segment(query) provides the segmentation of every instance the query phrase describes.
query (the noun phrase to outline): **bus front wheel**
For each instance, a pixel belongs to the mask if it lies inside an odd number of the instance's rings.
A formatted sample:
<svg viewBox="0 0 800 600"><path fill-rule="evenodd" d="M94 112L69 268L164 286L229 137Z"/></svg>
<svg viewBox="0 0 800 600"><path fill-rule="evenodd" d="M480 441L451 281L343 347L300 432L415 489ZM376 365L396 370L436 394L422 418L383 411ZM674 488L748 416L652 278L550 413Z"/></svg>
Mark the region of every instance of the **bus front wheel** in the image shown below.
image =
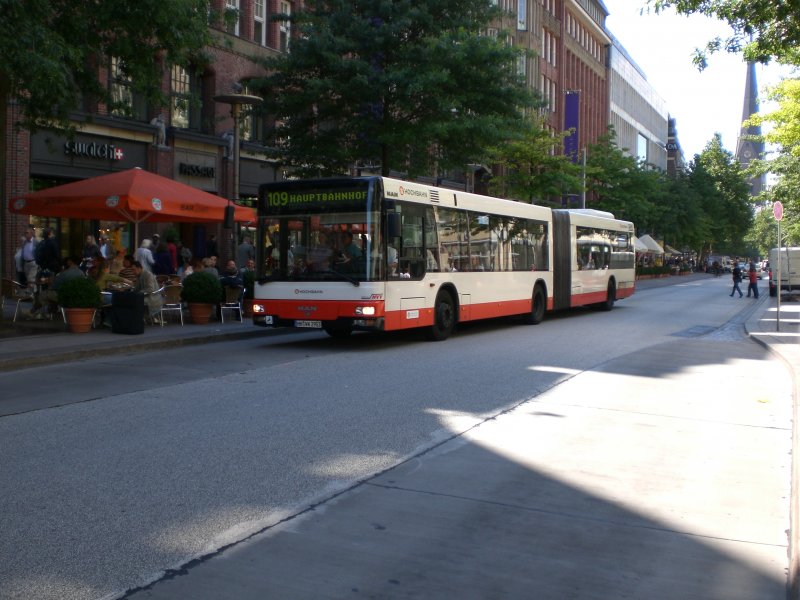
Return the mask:
<svg viewBox="0 0 800 600"><path fill-rule="evenodd" d="M435 341L442 341L448 338L454 332L456 318L454 302L450 294L446 292L440 292L436 300L434 310L434 322L427 332L428 339Z"/></svg>
<svg viewBox="0 0 800 600"><path fill-rule="evenodd" d="M534 290L532 298L532 304L531 311L527 318L527 323L534 325L541 323L544 318L546 307L546 299L544 291L541 286L537 286Z"/></svg>

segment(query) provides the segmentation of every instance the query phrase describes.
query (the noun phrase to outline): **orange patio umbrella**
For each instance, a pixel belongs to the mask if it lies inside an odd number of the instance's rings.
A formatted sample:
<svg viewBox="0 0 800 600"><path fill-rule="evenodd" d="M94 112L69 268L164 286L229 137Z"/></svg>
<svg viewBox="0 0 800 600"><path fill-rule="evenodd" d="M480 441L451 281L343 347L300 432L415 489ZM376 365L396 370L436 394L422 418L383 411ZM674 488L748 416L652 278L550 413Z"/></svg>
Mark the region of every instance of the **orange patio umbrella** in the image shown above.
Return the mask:
<svg viewBox="0 0 800 600"><path fill-rule="evenodd" d="M11 200L9 208L12 213L52 217L101 220L124 220L136 224L135 238L138 244L138 224L142 222L178 222L201 223L223 222L228 200L193 187L138 168L127 170L78 181L30 193L22 197ZM252 208L235 206L235 218L236 222L256 222L256 213Z"/></svg>

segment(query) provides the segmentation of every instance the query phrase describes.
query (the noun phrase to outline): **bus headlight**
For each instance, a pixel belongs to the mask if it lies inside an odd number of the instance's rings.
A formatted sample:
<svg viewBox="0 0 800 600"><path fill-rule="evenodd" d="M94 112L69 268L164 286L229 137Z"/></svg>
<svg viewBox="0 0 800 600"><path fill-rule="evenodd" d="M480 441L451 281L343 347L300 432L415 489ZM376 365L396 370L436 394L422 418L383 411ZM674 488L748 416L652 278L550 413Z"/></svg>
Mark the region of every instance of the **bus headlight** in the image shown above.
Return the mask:
<svg viewBox="0 0 800 600"><path fill-rule="evenodd" d="M375 306L366 306L364 307L355 307L355 315L368 316L375 316Z"/></svg>
<svg viewBox="0 0 800 600"><path fill-rule="evenodd" d="M265 307L262 305L258 304L254 304L253 307L253 312L258 314L262 314L266 312Z"/></svg>

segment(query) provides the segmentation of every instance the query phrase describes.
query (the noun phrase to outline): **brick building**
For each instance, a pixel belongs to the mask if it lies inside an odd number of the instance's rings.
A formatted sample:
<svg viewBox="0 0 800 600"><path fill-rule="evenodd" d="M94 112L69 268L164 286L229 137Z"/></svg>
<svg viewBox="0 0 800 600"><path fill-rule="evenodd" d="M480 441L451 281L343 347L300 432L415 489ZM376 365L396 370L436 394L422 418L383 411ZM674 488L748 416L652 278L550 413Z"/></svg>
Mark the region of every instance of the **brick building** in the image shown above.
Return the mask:
<svg viewBox="0 0 800 600"><path fill-rule="evenodd" d="M236 9L239 15L234 24L221 23L213 29L216 42L205 51L210 59L202 71L191 66L166 65L162 89L170 95L170 104L162 108L149 107L132 92L128 82L120 76L117 63L112 56L99 70L100 81L107 81L115 97L128 99L133 107L132 115L115 114L100 104L82 106L71 115L79 130L72 142L53 130L41 130L34 133L9 131L6 143L6 197L11 200L30 191L135 167L142 168L227 198L247 198L256 196L258 184L280 177L276 165L266 160L261 152L265 135L263 120L244 119L242 126L240 189L233 191L232 130L231 106L213 101L214 96L231 93L237 83L246 87L248 79L264 74L253 59L286 49L291 32L285 23L269 20L272 14L293 12L299 3L287 0L213 0L215 10ZM2 261L4 276L14 275L13 257L19 236L28 224L35 225L39 236L43 227L55 227L64 254L80 254L86 234L111 233L119 247L135 248L141 240L132 240L133 229L124 222L86 221L71 219L52 219L11 214L4 205ZM174 223L181 239L198 256L205 256L207 238L212 234L222 236L221 225L194 225ZM157 231L162 232L169 224L144 224L140 228L140 236L148 237ZM9 108L8 123L17 121L14 105ZM220 243L220 253L224 255L230 245Z"/></svg>

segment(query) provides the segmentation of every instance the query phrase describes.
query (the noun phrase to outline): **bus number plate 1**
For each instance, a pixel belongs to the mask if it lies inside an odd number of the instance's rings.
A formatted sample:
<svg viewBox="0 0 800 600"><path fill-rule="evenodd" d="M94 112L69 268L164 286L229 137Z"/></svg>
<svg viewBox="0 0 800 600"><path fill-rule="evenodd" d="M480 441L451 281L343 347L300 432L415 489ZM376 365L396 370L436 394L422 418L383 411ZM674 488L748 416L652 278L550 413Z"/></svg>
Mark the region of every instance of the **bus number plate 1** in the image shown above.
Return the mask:
<svg viewBox="0 0 800 600"><path fill-rule="evenodd" d="M322 322L318 320L295 320L295 327L302 328L322 328Z"/></svg>

